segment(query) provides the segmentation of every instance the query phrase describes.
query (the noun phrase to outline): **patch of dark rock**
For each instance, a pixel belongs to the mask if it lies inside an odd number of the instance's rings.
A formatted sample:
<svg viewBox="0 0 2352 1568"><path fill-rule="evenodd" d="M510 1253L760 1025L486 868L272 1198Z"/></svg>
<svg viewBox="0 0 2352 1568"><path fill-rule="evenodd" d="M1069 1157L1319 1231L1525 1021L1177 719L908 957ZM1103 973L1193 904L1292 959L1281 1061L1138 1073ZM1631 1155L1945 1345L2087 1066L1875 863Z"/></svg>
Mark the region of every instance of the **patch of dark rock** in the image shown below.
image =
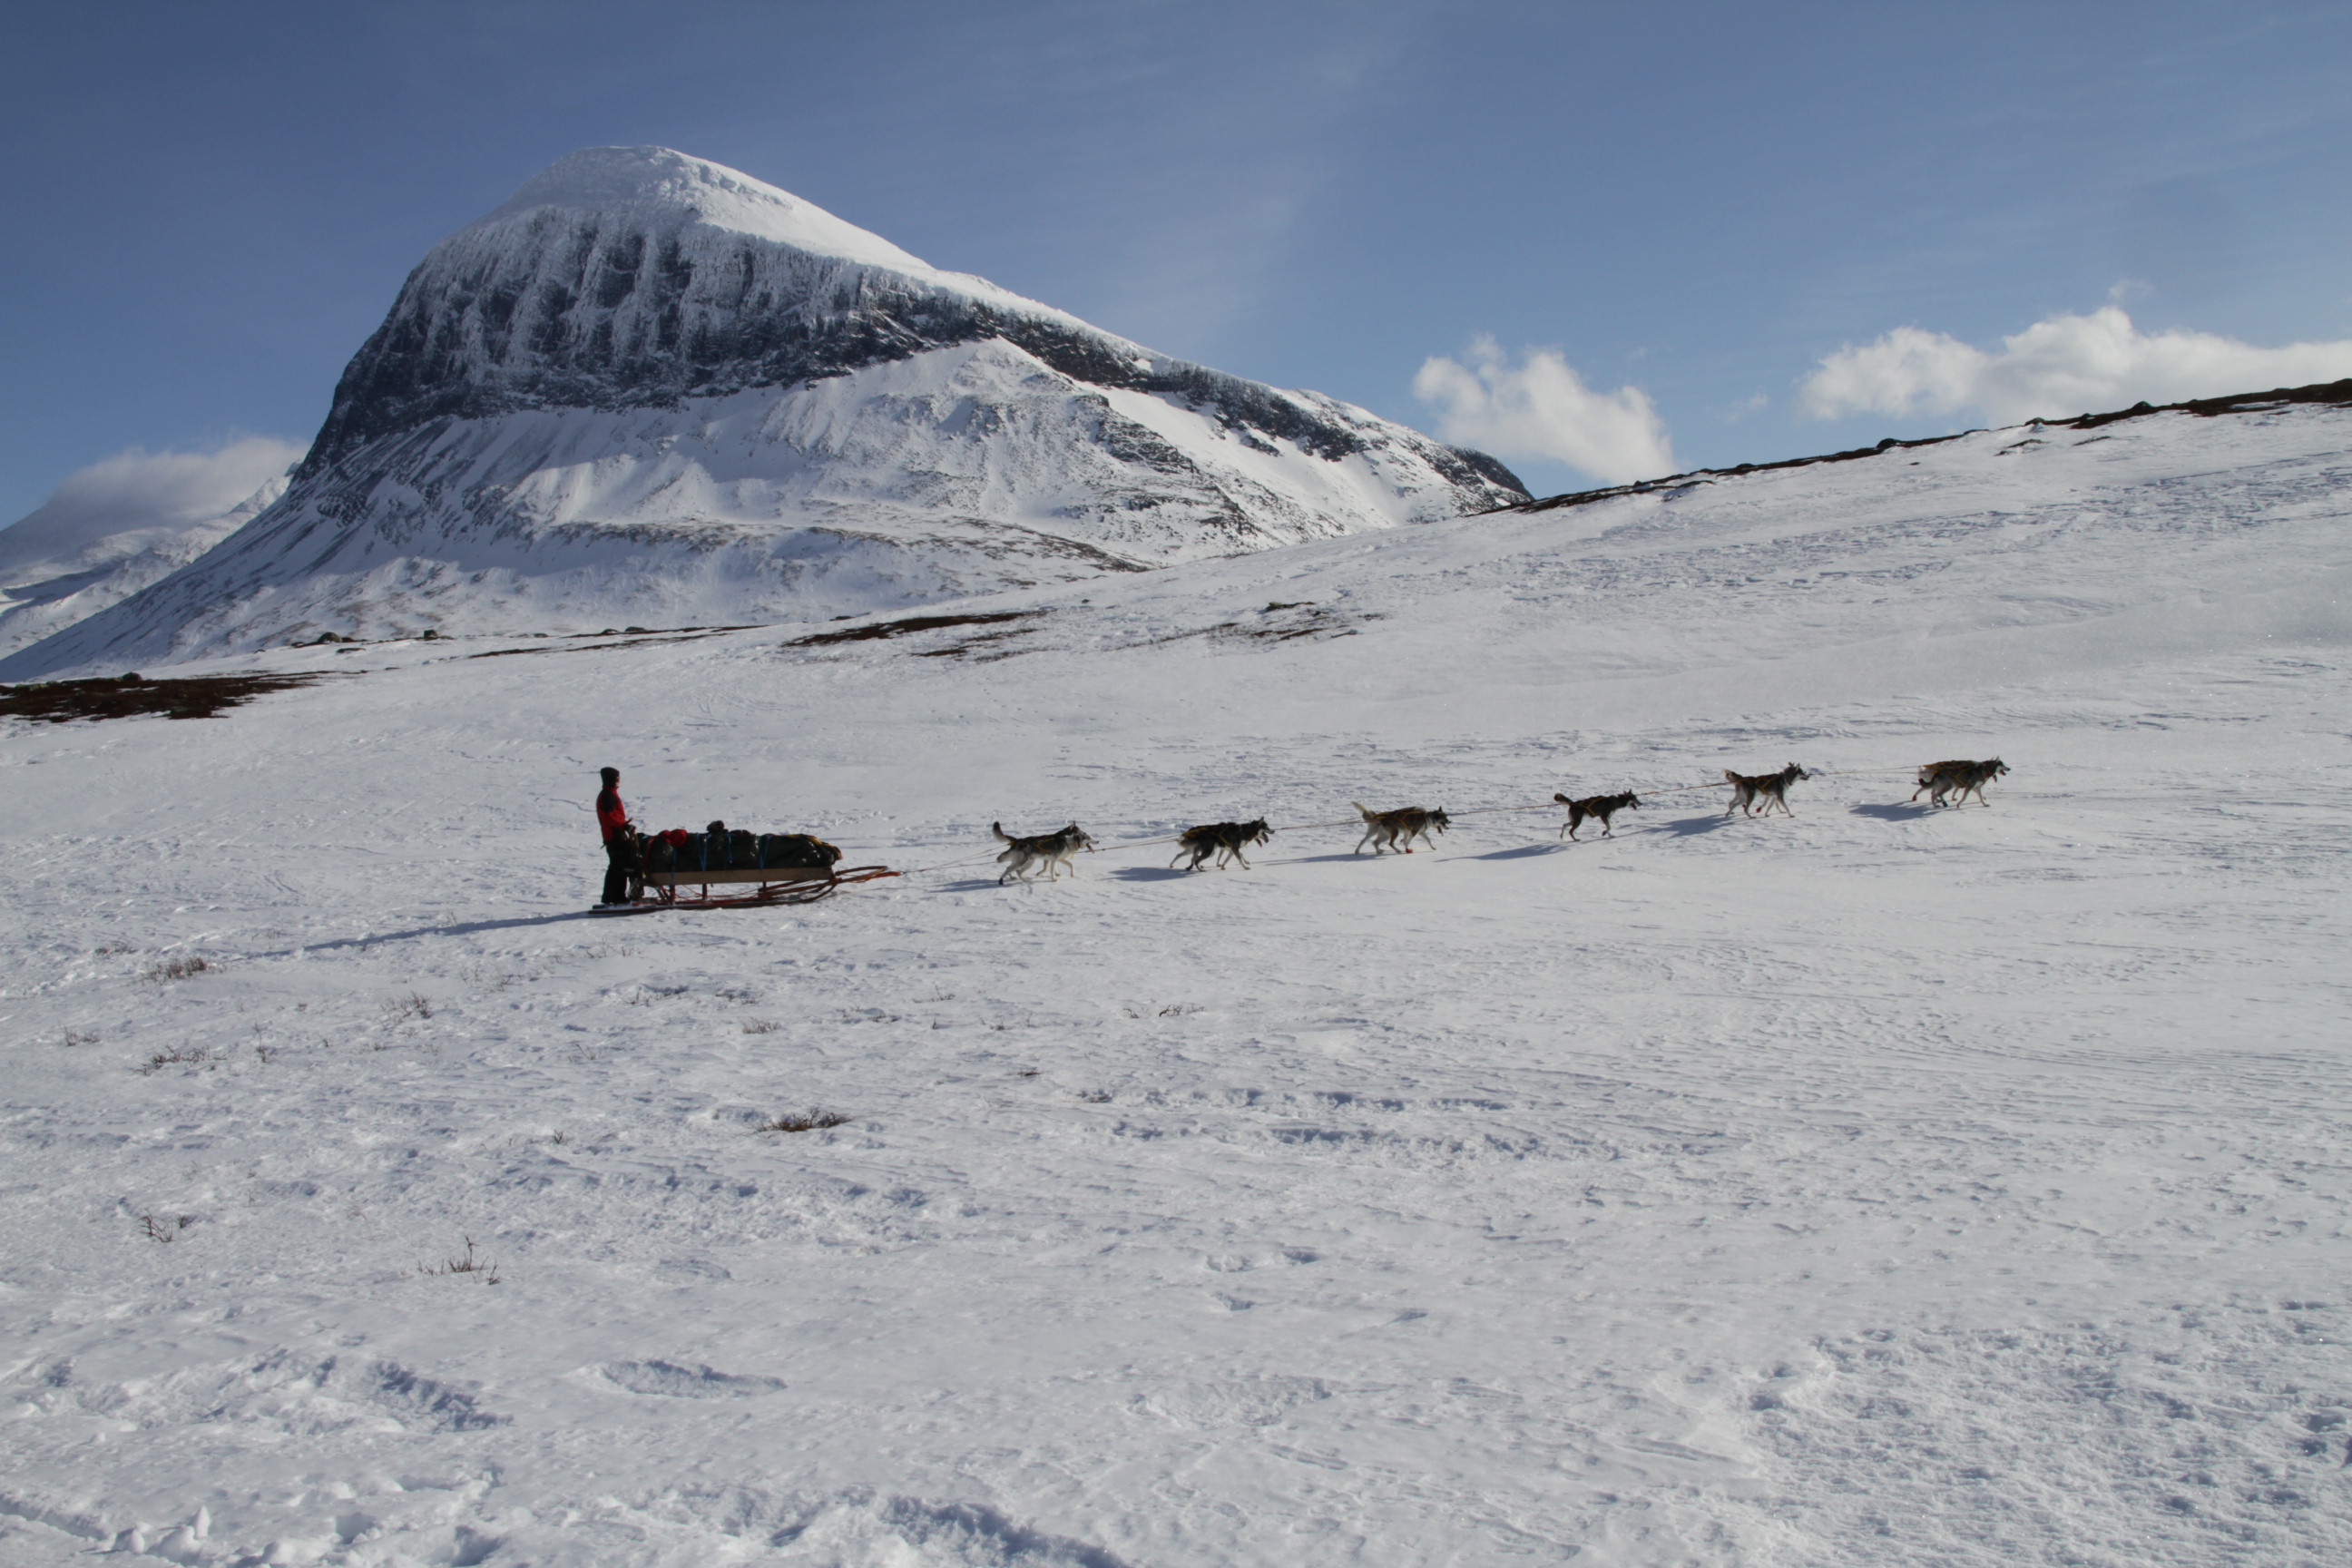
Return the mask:
<svg viewBox="0 0 2352 1568"><path fill-rule="evenodd" d="M2086 414L2075 419L2049 422L2088 430L2111 423L2154 413L2182 412L2210 418L2227 413L2257 411L2270 407L2303 404L2352 406L2352 377L2334 382L2181 402L2154 406L2143 401L2128 409L2103 414Z"/></svg>
<svg viewBox="0 0 2352 1568"><path fill-rule="evenodd" d="M79 719L103 720L158 713L172 719L210 718L268 692L312 685L326 678L320 672L229 675L149 679L134 673L118 677L22 684L0 689L0 716L61 723Z"/></svg>
<svg viewBox="0 0 2352 1568"><path fill-rule="evenodd" d="M565 645L539 647L523 647L491 650L468 656L472 659L529 654L595 650L623 647L646 646L700 639L737 630L754 629L761 624L751 624L682 628L630 628L619 633L580 634ZM590 640L609 635L616 641Z"/></svg>
<svg viewBox="0 0 2352 1568"><path fill-rule="evenodd" d="M976 658L983 660L1008 658L1025 652L1036 651L1034 647L1020 647L1005 646L1014 639L1032 635L1042 628L1034 626L1018 626L1003 630L982 634L961 642L935 648L917 650L915 657L934 658Z"/></svg>
<svg viewBox="0 0 2352 1568"><path fill-rule="evenodd" d="M1303 601L1297 604L1272 604L1258 615L1303 610L1305 615L1286 615L1279 619L1255 622L1228 621L1149 639L1143 646L1155 646L1203 637L1220 641L1284 642L1301 639L1321 639L1359 634L1358 620L1379 618L1374 616L1348 617Z"/></svg>
<svg viewBox="0 0 2352 1568"><path fill-rule="evenodd" d="M1033 610L959 615L922 616L813 634L785 642L784 647L800 647L890 638L915 633L963 626L991 625L1043 616L1047 612Z"/></svg>
<svg viewBox="0 0 2352 1568"><path fill-rule="evenodd" d="M2044 426L2087 430L2127 419L2176 411L2210 418L2231 412L2256 412L2299 404L2352 406L2352 377L2334 382L2155 405L2143 401L2127 409L2029 423ZM1949 436L1906 440L1887 437L1870 447L1759 464L1741 464L1723 469L1701 469L1636 483L1558 496L1497 508L1484 515L1510 511L1528 513L1574 507L1618 497L1662 490L1717 475L1735 476L1860 459L1892 451L1940 444L1979 432L1968 431Z"/></svg>

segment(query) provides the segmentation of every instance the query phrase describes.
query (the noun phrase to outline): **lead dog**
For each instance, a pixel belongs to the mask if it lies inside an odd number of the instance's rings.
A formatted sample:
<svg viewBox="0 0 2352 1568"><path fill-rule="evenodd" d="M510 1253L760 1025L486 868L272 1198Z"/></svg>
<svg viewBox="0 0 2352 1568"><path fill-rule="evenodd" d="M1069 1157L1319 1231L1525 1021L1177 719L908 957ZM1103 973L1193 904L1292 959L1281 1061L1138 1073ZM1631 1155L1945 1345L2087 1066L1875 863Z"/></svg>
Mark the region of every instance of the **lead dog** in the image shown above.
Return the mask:
<svg viewBox="0 0 2352 1568"><path fill-rule="evenodd" d="M1603 825L1604 837L1613 837L1611 822L1612 816L1619 809L1639 808L1641 804L1636 795L1631 791L1613 795L1599 795L1573 801L1562 794L1555 793L1554 801L1570 808L1570 818L1561 830L1561 836L1576 842L1575 830L1587 818L1599 819Z"/></svg>
<svg viewBox="0 0 2352 1568"><path fill-rule="evenodd" d="M1273 831L1263 817L1247 823L1223 823L1194 826L1180 835L1178 860L1192 856L1186 870L1197 870L1213 854L1222 868L1229 858L1239 862L1244 868L1251 868L1242 852L1244 845L1265 845Z"/></svg>
<svg viewBox="0 0 2352 1568"><path fill-rule="evenodd" d="M1735 792L1726 815L1742 809L1750 815L1769 815L1771 806L1777 803L1784 815L1791 815L1785 799L1786 790L1792 783L1809 779L1811 775L1798 764L1792 763L1778 773L1763 775L1743 775L1726 770L1724 775Z"/></svg>
<svg viewBox="0 0 2352 1568"><path fill-rule="evenodd" d="M1025 881L1033 879L1028 873L1034 866L1045 865L1049 881L1057 878L1061 867L1067 867L1075 878L1075 856L1081 848L1092 852L1096 841L1074 822L1054 834L1021 837L1005 834L1000 823L992 823L992 834L1009 847L996 858L1008 868L1000 878L1000 886L1017 876Z"/></svg>
<svg viewBox="0 0 2352 1568"><path fill-rule="evenodd" d="M1984 785L2011 771L2000 758L1979 761L1958 759L1922 765L1917 777L1917 787L1910 799L1915 802L1922 791L1929 794L1931 806L1947 805L1947 796L1957 793L1959 802L1974 792L1980 804L1989 805L1981 793Z"/></svg>
<svg viewBox="0 0 2352 1568"><path fill-rule="evenodd" d="M1447 831L1451 822L1443 809L1410 807L1376 812L1358 802L1351 802L1367 825L1365 833L1353 852L1360 854L1367 843L1373 845L1376 856L1387 847L1394 847L1408 854L1412 853L1411 841L1417 837L1434 847L1429 833Z"/></svg>

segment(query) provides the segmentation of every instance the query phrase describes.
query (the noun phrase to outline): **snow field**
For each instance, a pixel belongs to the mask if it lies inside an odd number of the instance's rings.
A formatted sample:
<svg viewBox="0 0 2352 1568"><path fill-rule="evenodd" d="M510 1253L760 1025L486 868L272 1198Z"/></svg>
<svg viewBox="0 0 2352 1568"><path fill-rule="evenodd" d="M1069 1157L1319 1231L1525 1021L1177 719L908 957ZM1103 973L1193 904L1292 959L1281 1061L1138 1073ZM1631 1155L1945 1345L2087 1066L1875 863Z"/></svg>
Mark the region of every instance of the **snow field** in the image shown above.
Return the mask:
<svg viewBox="0 0 2352 1568"><path fill-rule="evenodd" d="M978 603L1048 611L1034 620L794 650L787 629L605 647L404 644L335 658L368 671L201 721L19 727L0 739L19 866L5 942L0 1556L60 1563L108 1543L194 1563L2322 1563L2346 1552L2345 711L2341 417L2133 422L2108 446L2001 457L1996 432L1894 472L1856 462L1560 513L1470 521ZM808 828L866 860L920 867L1076 817L1106 843L1072 881L1000 889L991 862L849 891L809 910L587 917L599 870L586 803L606 760L644 823ZM1769 822L1724 817L1721 794L1649 795L1607 840L1560 846L1552 813L1462 815L1433 855L1351 857L1352 827L1279 834L1245 871L1183 875L1114 844L1223 817L1342 820L1349 800L1474 808L1779 767L1821 769ZM1910 807L1906 763L1997 752L2013 765L1988 809ZM854 1120L799 1135L751 1129L814 1107ZM499 1279L443 1272L470 1237Z"/></svg>

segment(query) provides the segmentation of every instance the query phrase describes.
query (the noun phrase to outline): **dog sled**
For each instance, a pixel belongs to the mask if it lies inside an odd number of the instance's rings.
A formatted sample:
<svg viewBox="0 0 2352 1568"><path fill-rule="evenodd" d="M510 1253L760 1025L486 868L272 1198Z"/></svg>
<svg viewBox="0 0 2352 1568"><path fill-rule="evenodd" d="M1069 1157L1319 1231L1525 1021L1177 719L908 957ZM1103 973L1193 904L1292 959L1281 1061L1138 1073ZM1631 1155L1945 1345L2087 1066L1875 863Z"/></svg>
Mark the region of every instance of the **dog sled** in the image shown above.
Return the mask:
<svg viewBox="0 0 2352 1568"><path fill-rule="evenodd" d="M806 834L755 834L714 822L702 835L677 830L636 837L636 866L630 878L639 894L625 904L605 907L605 912L624 913L682 908L718 909L812 903L833 895L839 888L900 875L884 866L839 867L840 850Z"/></svg>
<svg viewBox="0 0 2352 1568"><path fill-rule="evenodd" d="M812 867L648 871L644 874L644 896L616 909L614 912L640 912L664 909L723 909L807 904L825 899L844 887L898 876L901 873L879 865L850 868Z"/></svg>

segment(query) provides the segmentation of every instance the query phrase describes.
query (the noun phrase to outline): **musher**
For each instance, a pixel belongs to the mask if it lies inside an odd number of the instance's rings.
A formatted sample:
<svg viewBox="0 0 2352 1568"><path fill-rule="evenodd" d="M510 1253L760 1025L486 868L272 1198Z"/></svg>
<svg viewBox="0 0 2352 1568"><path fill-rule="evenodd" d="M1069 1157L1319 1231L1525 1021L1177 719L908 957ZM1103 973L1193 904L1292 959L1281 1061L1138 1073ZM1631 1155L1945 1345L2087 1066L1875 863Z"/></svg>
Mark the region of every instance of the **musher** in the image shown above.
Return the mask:
<svg viewBox="0 0 2352 1568"><path fill-rule="evenodd" d="M595 812L608 859L600 908L630 903L631 879L637 868L635 849L628 830L631 826L617 790L620 774L618 769L608 766L601 770L603 789L596 798Z"/></svg>

